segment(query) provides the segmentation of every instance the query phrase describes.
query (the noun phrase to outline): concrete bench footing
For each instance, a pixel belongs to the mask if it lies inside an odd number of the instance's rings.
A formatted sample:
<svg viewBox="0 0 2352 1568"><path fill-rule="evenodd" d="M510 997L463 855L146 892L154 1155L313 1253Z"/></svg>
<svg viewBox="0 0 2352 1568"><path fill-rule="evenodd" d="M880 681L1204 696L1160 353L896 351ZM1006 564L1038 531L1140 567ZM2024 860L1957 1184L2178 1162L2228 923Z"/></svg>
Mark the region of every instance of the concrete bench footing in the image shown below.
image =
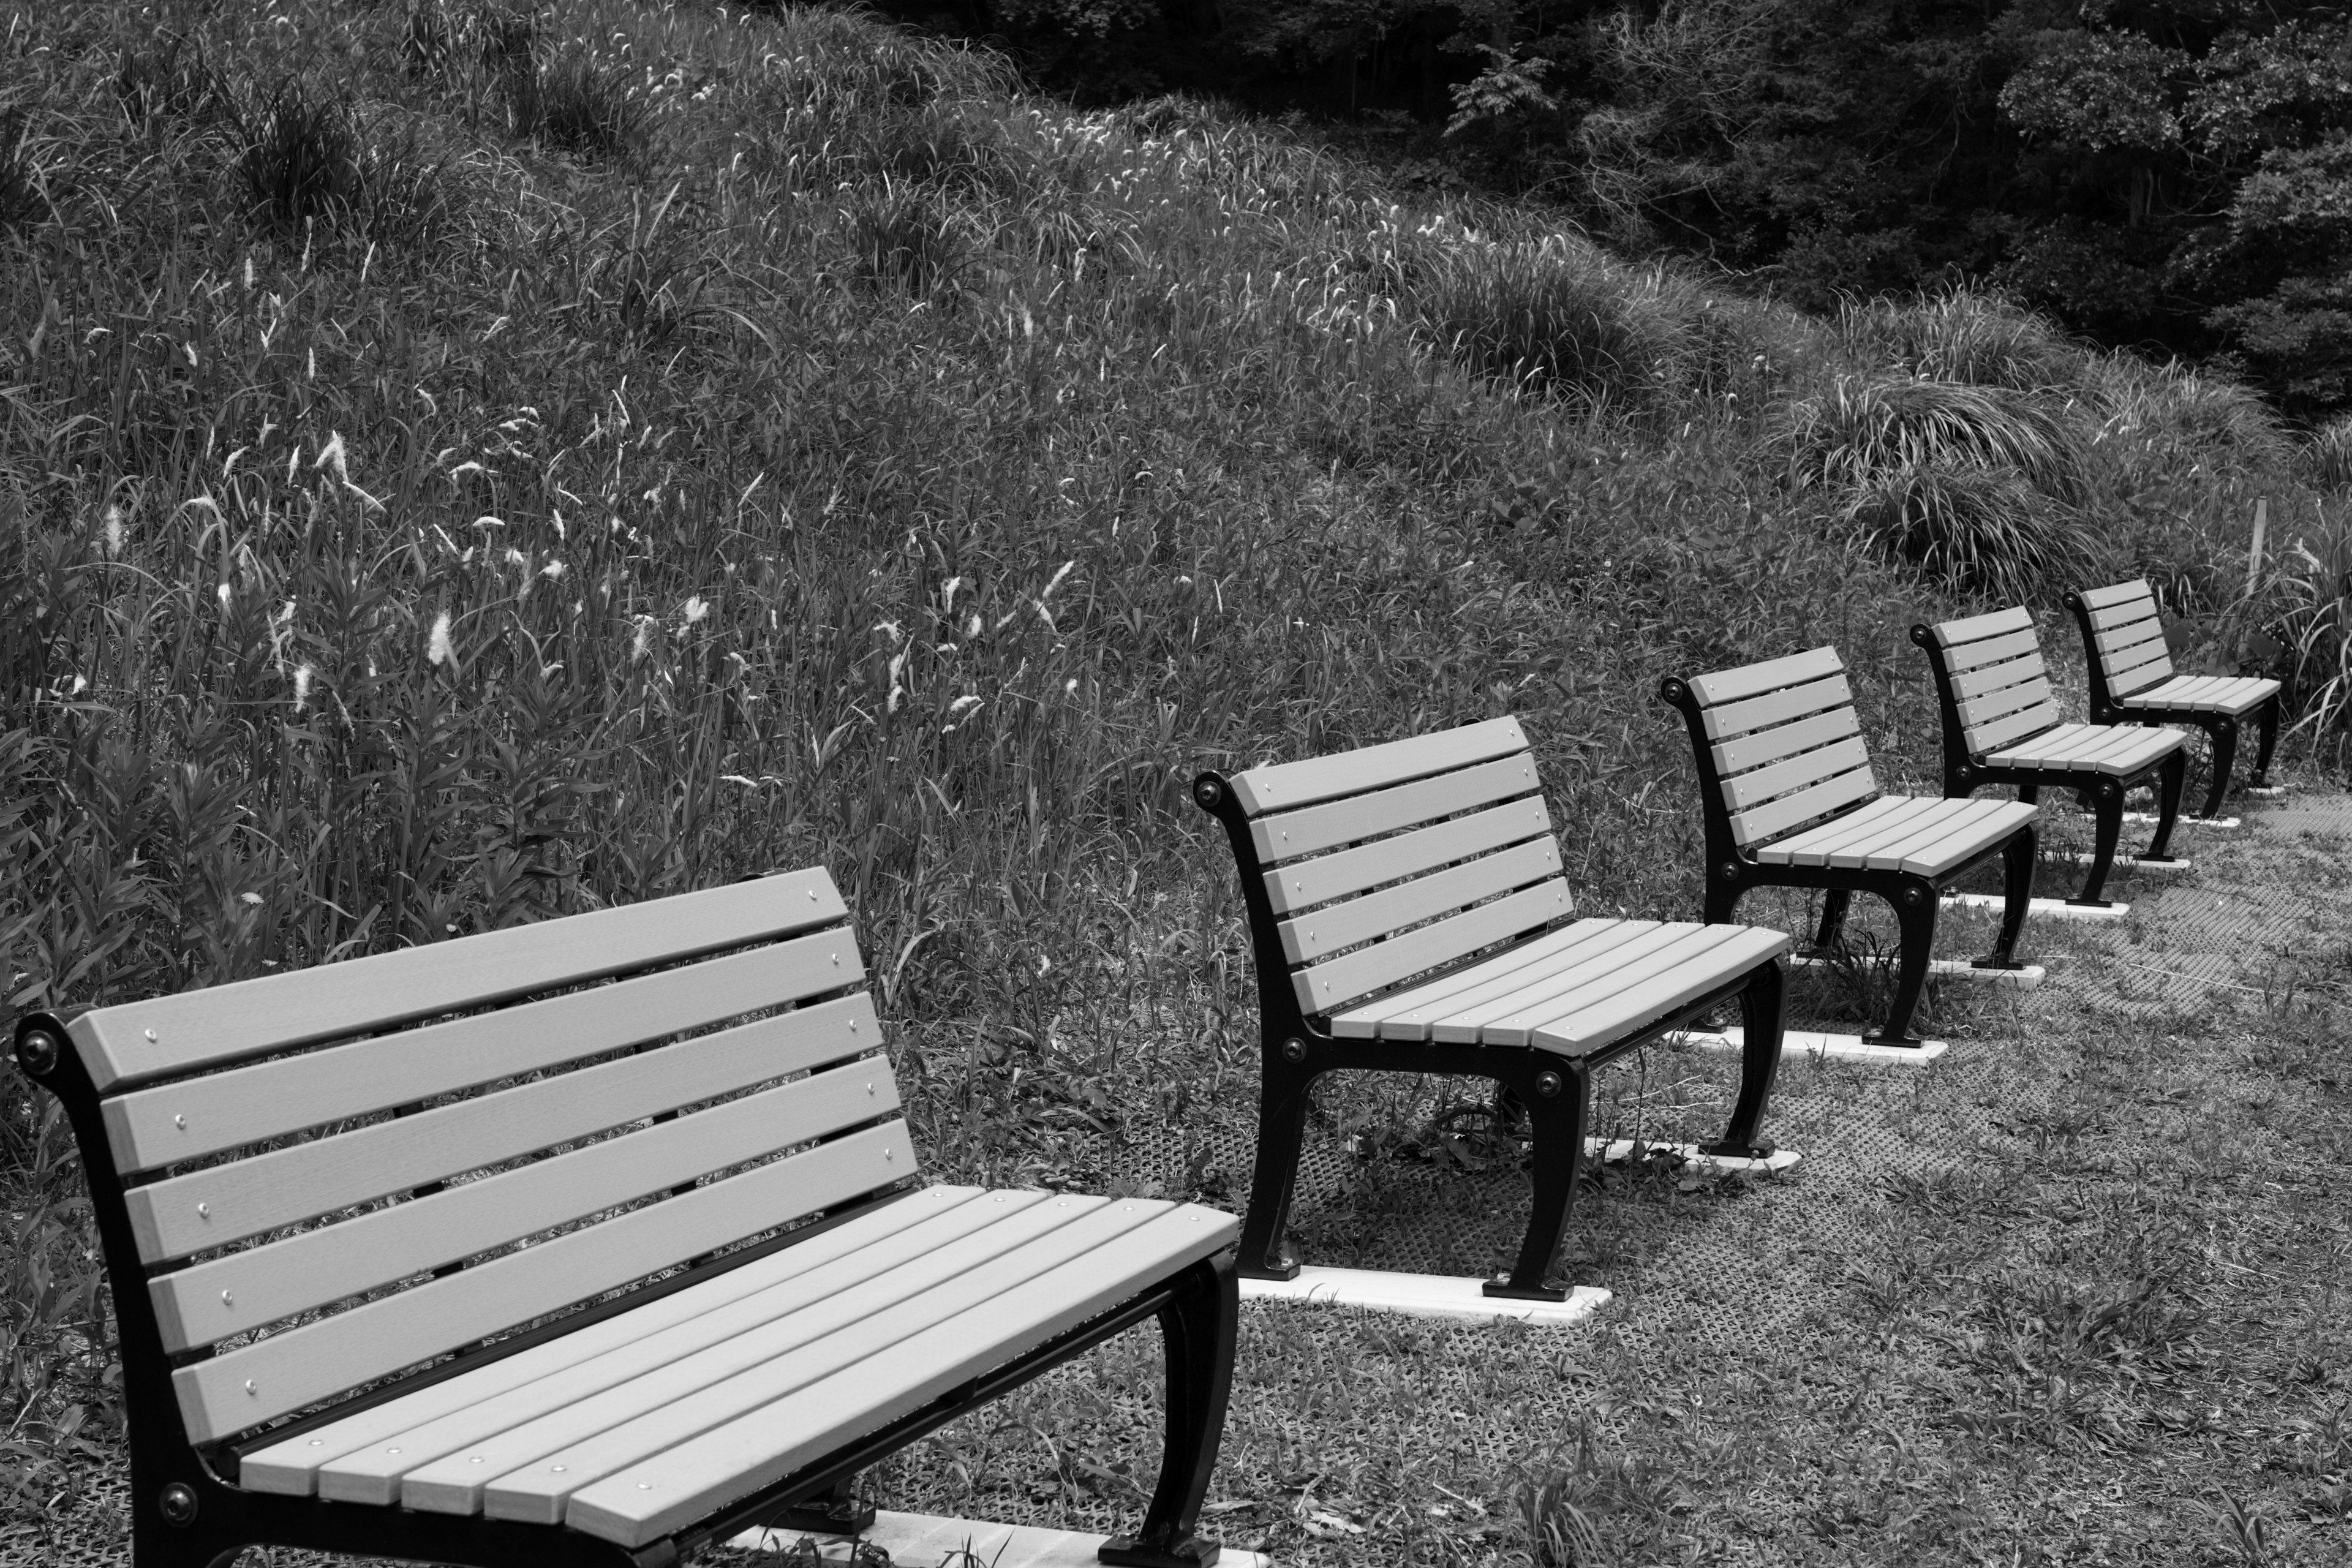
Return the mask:
<svg viewBox="0 0 2352 1568"><path fill-rule="evenodd" d="M2095 921L2121 920L2128 914L2131 905L2118 900L2100 906L2076 905L2063 900L2036 898L2030 900L2029 917ZM1948 905L2000 911L2005 902L2000 895L1978 893L1946 893L1943 899Z"/></svg>
<svg viewBox="0 0 2352 1568"><path fill-rule="evenodd" d="M977 1563L997 1568L1099 1568L1097 1553L1107 1537L1081 1532L877 1510L873 1525L859 1539L888 1552L892 1563L916 1568L950 1562L962 1563L967 1551ZM782 1555L805 1535L818 1545L822 1562L849 1563L854 1542L848 1538L785 1530L755 1529L730 1538L724 1544L734 1551ZM1270 1560L1264 1554L1226 1547L1215 1560L1217 1568L1265 1568ZM1202 1534L1215 1534L1213 1520L1204 1521Z"/></svg>

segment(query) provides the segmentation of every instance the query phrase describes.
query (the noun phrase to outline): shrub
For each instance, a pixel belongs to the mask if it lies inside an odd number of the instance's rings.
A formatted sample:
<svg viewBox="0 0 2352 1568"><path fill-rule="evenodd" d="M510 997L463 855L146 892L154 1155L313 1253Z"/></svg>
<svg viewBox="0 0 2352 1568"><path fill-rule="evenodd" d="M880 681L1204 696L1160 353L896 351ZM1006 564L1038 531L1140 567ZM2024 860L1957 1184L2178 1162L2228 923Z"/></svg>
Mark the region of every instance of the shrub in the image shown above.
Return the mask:
<svg viewBox="0 0 2352 1568"><path fill-rule="evenodd" d="M1427 332L1474 372L1544 394L1621 405L1644 401L1669 377L1683 347L1680 320L1660 290L1629 291L1611 266L1595 252L1552 237L1535 243L1459 244L1435 259L1423 286L1423 321Z"/></svg>
<svg viewBox="0 0 2352 1568"><path fill-rule="evenodd" d="M1927 458L1874 472L1851 487L1838 515L1870 547L1889 559L1906 562L1937 582L2013 603L2049 595L2057 584L2079 574L2090 555L2089 541L2078 523L2009 469Z"/></svg>
<svg viewBox="0 0 2352 1568"><path fill-rule="evenodd" d="M2090 354L2047 321L1998 296L1954 288L1909 301L1878 297L1864 302L1846 301L1839 311L1838 329L1851 353L1923 378L2026 391L2074 385L2080 379Z"/></svg>

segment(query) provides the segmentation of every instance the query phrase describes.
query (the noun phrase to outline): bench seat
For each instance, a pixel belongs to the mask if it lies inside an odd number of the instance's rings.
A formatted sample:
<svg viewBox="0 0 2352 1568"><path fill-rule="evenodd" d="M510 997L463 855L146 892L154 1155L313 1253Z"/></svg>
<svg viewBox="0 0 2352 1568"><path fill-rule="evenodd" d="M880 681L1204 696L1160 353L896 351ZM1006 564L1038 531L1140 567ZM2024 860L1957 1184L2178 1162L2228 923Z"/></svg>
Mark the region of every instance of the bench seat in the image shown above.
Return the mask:
<svg viewBox="0 0 2352 1568"><path fill-rule="evenodd" d="M2242 717L2276 698L2282 689L2281 682L2271 678L2175 676L2151 687L2116 697L2117 706L2127 709L2164 709Z"/></svg>
<svg viewBox="0 0 2352 1568"><path fill-rule="evenodd" d="M2258 750L2250 783L2258 788L2266 786L2281 715L2282 683L2264 677L2179 675L2169 658L2169 639L2152 586L2143 579L2095 588L2067 591L2063 601L2074 616L2086 656L2090 718L2095 724L2178 725L2204 731L2210 743L2212 774L2199 815L2209 819L2221 816L2242 724L2251 721L2258 729Z"/></svg>
<svg viewBox="0 0 2352 1568"><path fill-rule="evenodd" d="M2036 817L2035 807L2013 802L1883 796L1850 816L1754 849L1757 863L1909 872L1934 879L1997 847Z"/></svg>
<svg viewBox="0 0 2352 1568"><path fill-rule="evenodd" d="M1231 1217L1190 1205L942 1185L924 1190L745 1268L246 1457L242 1480L254 1489L571 1527L626 1546L641 1546L758 1490L1229 1245L1237 1230Z"/></svg>
<svg viewBox="0 0 2352 1568"><path fill-rule="evenodd" d="M1613 1044L1644 1022L1742 978L1759 964L1786 955L1793 945L1787 934L1769 930L1626 919L1580 920L1538 940L1495 955L1430 984L1396 992L1328 1020L1334 1037L1527 1047L1578 1058Z"/></svg>
<svg viewBox="0 0 2352 1568"><path fill-rule="evenodd" d="M2017 744L1984 754L1983 763L1995 767L2093 773L2118 778L2138 774L2179 747L2182 739L2175 731L2151 728L2065 723Z"/></svg>

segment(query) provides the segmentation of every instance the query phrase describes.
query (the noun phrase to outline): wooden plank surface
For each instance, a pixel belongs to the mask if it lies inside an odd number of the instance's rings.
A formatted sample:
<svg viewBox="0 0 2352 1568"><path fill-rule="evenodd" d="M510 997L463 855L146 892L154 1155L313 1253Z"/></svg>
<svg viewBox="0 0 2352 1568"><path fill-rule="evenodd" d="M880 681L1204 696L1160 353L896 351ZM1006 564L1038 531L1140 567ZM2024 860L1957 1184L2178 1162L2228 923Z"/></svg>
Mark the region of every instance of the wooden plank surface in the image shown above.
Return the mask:
<svg viewBox="0 0 2352 1568"><path fill-rule="evenodd" d="M1386 996L1331 1021L1334 1036L1426 1041L1433 1019L1506 993L1560 966L1593 963L1621 950L1652 922L1638 921L1593 919L1580 921L1520 947L1507 951L1429 984Z"/></svg>
<svg viewBox="0 0 2352 1568"><path fill-rule="evenodd" d="M125 1196L144 1261L153 1263L248 1238L272 1229L560 1144L877 1048L881 1037L869 995L859 994L472 1099L131 1189ZM888 1062L877 1058L874 1069L887 1077Z"/></svg>
<svg viewBox="0 0 2352 1568"><path fill-rule="evenodd" d="M1433 1025L1432 1037L1442 1042L1473 1042L1515 1047L1528 1045L1534 1030L1549 1023L1570 1021L1576 1013L1660 975L1705 963L1708 953L1747 928L1691 922L1657 922L1651 930L1618 950L1603 964L1573 966L1473 1008L1438 1017Z"/></svg>
<svg viewBox="0 0 2352 1568"><path fill-rule="evenodd" d="M885 1060L858 1061L347 1219L154 1277L148 1285L167 1351L200 1347L455 1262L896 1110L898 1094Z"/></svg>
<svg viewBox="0 0 2352 1568"><path fill-rule="evenodd" d="M1813 681L1843 670L1842 659L1834 647L1826 646L1774 659L1691 678L1686 683L1703 706L1714 707L1748 698L1780 688Z"/></svg>
<svg viewBox="0 0 2352 1568"><path fill-rule="evenodd" d="M1402 829L1526 794L1538 788L1532 755L1524 752L1423 780L1292 812L1280 812L1255 819L1249 825L1253 842L1262 861L1270 865Z"/></svg>
<svg viewBox="0 0 2352 1568"><path fill-rule="evenodd" d="M2151 647L2144 660L2138 664L2121 668L2108 667L2106 674L2111 693L2118 698L2174 679L2173 668L2167 650L2159 645Z"/></svg>
<svg viewBox="0 0 2352 1568"><path fill-rule="evenodd" d="M2126 582L2095 588L2078 591L2078 596L2087 607L2095 610L2105 608L2139 597L2152 597L2152 588L2145 580L2136 579Z"/></svg>
<svg viewBox="0 0 2352 1568"><path fill-rule="evenodd" d="M2046 679L2037 677L1955 705L1963 728L1972 729L2021 710L2054 705L2054 694Z"/></svg>
<svg viewBox="0 0 2352 1568"><path fill-rule="evenodd" d="M1849 704L1801 721L1756 731L1713 745L1710 752L1719 775L1729 775L1759 767L1797 752L1861 734L1858 717Z"/></svg>
<svg viewBox="0 0 2352 1568"><path fill-rule="evenodd" d="M1730 825L1734 841L1744 847L1864 799L1875 794L1877 786L1870 768L1864 766L1798 793L1733 815Z"/></svg>
<svg viewBox="0 0 2352 1568"><path fill-rule="evenodd" d="M1008 1221L1008 1227L1028 1232L1024 1241L998 1255L974 1257L961 1280L929 1289L893 1290L889 1276L859 1294L868 1310L852 1320L829 1310L817 1314L824 1331L795 1342L789 1320L773 1337L780 1349L704 1384L683 1366L648 1376L642 1390L616 1389L637 1396L633 1406L600 1401L624 1412L619 1420L587 1419L572 1440L550 1447L536 1439L530 1461L501 1470L494 1460L491 1479L481 1489L481 1511L491 1518L542 1524L562 1523L568 1496L603 1477L654 1458L720 1426L854 1366L875 1376L902 1354L904 1342L929 1330L976 1316L991 1299L1074 1267L1084 1279L1087 1259L1115 1248L1120 1237L1171 1216L1178 1206L1163 1201L1061 1195ZM985 1341L964 1347L994 1366ZM1143 1282L1121 1276L1122 1296L1134 1294ZM1195 1221L1186 1231L1196 1235L1209 1227Z"/></svg>
<svg viewBox="0 0 2352 1568"><path fill-rule="evenodd" d="M1846 839L1873 830L1877 824L1917 808L1917 797L1882 796L1833 821L1791 836L1756 852L1759 860L1801 864L1815 863L1801 858L1811 851L1827 849Z"/></svg>
<svg viewBox="0 0 2352 1568"><path fill-rule="evenodd" d="M2146 620L2113 629L2094 632L2094 647L2111 663L2125 660L2149 644L2163 645L2166 641L2166 634L2159 621L2151 616Z"/></svg>
<svg viewBox="0 0 2352 1568"><path fill-rule="evenodd" d="M1954 673L1963 673L2007 662L2039 651L2038 640L2030 626L2025 630L1968 644L1948 650L1946 654L1947 669Z"/></svg>
<svg viewBox="0 0 2352 1568"><path fill-rule="evenodd" d="M380 1505L396 1503L398 1477L416 1462L381 1452L389 1442L420 1454L444 1422L479 1420L506 1396L551 1381L558 1387L583 1364L720 1310L914 1231L934 1233L940 1220L983 1194L978 1187L943 1185L922 1189L758 1258L638 1306L288 1439L245 1455L237 1479L247 1489Z"/></svg>
<svg viewBox="0 0 2352 1568"><path fill-rule="evenodd" d="M2039 652L2005 663L1956 676L1951 682L1955 698L1962 701L2038 677L2046 677L2046 668Z"/></svg>
<svg viewBox="0 0 2352 1568"><path fill-rule="evenodd" d="M1109 1198L1056 1195L1041 1192L966 1205L958 1215L986 1209L988 1221L854 1279L835 1279L838 1268L738 1304L719 1324L700 1321L575 1370L580 1387L549 1392L534 1410L519 1400L493 1415L520 1418L457 1436L440 1432L430 1439L438 1455L424 1456L400 1480L401 1506L428 1511L470 1515L484 1510L486 1490L497 1479L544 1461L567 1464L562 1474L593 1479L580 1448L599 1436L685 1402L697 1407L683 1418L715 1424L724 1416L702 1412L738 1395L723 1387L830 1350L823 1342L869 1334L877 1323L914 1305L921 1315L943 1316L984 1292L993 1278L1036 1268L1040 1251L1055 1260L1071 1243L1052 1244L1077 1220L1111 1205ZM410 1446L405 1434L394 1444L404 1451L385 1458L405 1460Z"/></svg>
<svg viewBox="0 0 2352 1568"><path fill-rule="evenodd" d="M2021 605L1949 621L1932 626L1931 633L1940 647L1948 648L2019 631L2032 632L2034 624L2030 611Z"/></svg>
<svg viewBox="0 0 2352 1568"><path fill-rule="evenodd" d="M621 1470L575 1494L565 1510L566 1522L591 1534L629 1544L643 1544L746 1495L945 1394L982 1369L1004 1363L1114 1308L1152 1281L1168 1278L1232 1242L1237 1228L1230 1217L1188 1205L1120 1236L1091 1257L1054 1269L929 1330L902 1339L885 1355L854 1365L691 1440Z"/></svg>
<svg viewBox="0 0 2352 1568"><path fill-rule="evenodd" d="M866 973L851 931L837 928L714 960L489 1012L141 1089L111 1099L104 1106L117 1167L126 1173L204 1157L299 1130L359 1117L555 1066L856 984Z"/></svg>
<svg viewBox="0 0 2352 1568"><path fill-rule="evenodd" d="M1677 1009L1690 1005L1707 992L1790 952L1795 943L1788 934L1767 928L1739 926L1711 928L1731 933L1727 939L1677 969L1654 975L1603 1000L1581 1005L1573 1014L1531 1030L1528 1044L1578 1056L1604 1047Z"/></svg>
<svg viewBox="0 0 2352 1568"><path fill-rule="evenodd" d="M410 1365L576 1303L760 1232L860 1196L915 1173L914 1153L902 1121L857 1132L355 1308L288 1329L177 1369L173 1377L188 1436L198 1443L240 1432Z"/></svg>
<svg viewBox="0 0 2352 1568"><path fill-rule="evenodd" d="M2160 609L2152 595L2135 601L2123 602L2093 610L2089 617L2095 632L2111 630L2161 618Z"/></svg>
<svg viewBox="0 0 2352 1568"><path fill-rule="evenodd" d="M2189 710L2243 715L2271 699L2280 689L2280 683L2271 678L2177 678L2147 691L2137 692L2122 700L2127 706L2157 708L2175 707Z"/></svg>
<svg viewBox="0 0 2352 1568"><path fill-rule="evenodd" d="M1492 1026L1564 994L1603 984L1661 961L1658 955L1687 942L1691 931L1709 929L1688 922L1639 921L1601 953L1581 959L1575 955L1517 972L1507 985L1482 988L1432 1012L1426 1038L1447 1043L1524 1044L1524 1038L1506 1038L1495 1033Z"/></svg>
<svg viewBox="0 0 2352 1568"><path fill-rule="evenodd" d="M1868 847L1862 863L1874 869L1908 869L1915 859L1937 864L1934 858L1946 846L1957 842L1975 843L1982 823L1991 819L2004 803L1994 799L1947 799L1938 803L1940 809L1917 817L1903 834L1884 838Z"/></svg>
<svg viewBox="0 0 2352 1568"><path fill-rule="evenodd" d="M1728 807L1735 812L1743 811L1796 790L1869 765L1869 752L1860 736L1853 736L1814 750L1803 752L1777 763L1723 779L1723 787Z"/></svg>
<svg viewBox="0 0 2352 1568"><path fill-rule="evenodd" d="M1562 867L1556 840L1547 836L1394 886L1278 921L1276 927L1286 958L1294 964L1305 963L1439 917L1476 902L1559 875Z"/></svg>
<svg viewBox="0 0 2352 1568"><path fill-rule="evenodd" d="M818 868L106 1008L81 1015L68 1028L100 1091L241 1061L279 1050L692 956L841 921L847 913L827 871Z"/></svg>
<svg viewBox="0 0 2352 1568"><path fill-rule="evenodd" d="M1727 741L1763 729L1852 704L1851 686L1842 672L1824 679L1702 710L1702 727L1709 742Z"/></svg>
<svg viewBox="0 0 2352 1568"><path fill-rule="evenodd" d="M1486 762L1528 749L1525 732L1516 719L1505 718L1324 756L1253 769L1232 775L1228 783L1247 816L1300 807L1341 795L1353 795Z"/></svg>
<svg viewBox="0 0 2352 1568"><path fill-rule="evenodd" d="M1302 1010L1311 1016L1339 1009L1367 994L1559 919L1571 912L1565 881L1554 879L1293 973L1293 984Z"/></svg>
<svg viewBox="0 0 2352 1568"><path fill-rule="evenodd" d="M2046 702L1987 723L1969 727L1965 737L1970 754L1979 756L2025 737L2042 731L2060 722L2060 711L2053 703Z"/></svg>
<svg viewBox="0 0 2352 1568"><path fill-rule="evenodd" d="M1279 915L1307 909L1549 833L1551 822L1541 796L1530 796L1312 860L1295 861L1263 874L1273 910Z"/></svg>

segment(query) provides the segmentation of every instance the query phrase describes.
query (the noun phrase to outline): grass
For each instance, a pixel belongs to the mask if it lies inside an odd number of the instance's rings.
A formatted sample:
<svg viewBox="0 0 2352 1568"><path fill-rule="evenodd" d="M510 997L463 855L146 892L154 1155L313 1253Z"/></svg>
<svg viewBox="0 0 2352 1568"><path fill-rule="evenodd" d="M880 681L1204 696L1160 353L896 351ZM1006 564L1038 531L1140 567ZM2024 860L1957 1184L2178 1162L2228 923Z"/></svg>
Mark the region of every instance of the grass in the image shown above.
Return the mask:
<svg viewBox="0 0 2352 1568"><path fill-rule="evenodd" d="M1995 473L1999 432L2034 433L2033 521L2103 578L2145 570L2218 640L2298 611L2278 583L2244 595L2244 533L2260 494L2284 544L2336 517L2301 446L2228 383L2084 350L1989 302L1884 306L1869 333L1606 258L1520 211L1400 198L1365 170L1199 103L1086 116L1015 95L1001 65L833 14L574 0L539 11L291 0L274 10L68 1L7 7L0 231L0 966L12 1008L120 1001L822 860L852 898L932 1169L952 1178L1241 1196L1256 1047L1237 900L1190 774L1516 712L1534 734L1584 907L1679 914L1696 907L1696 818L1683 738L1648 695L1658 678L1838 641L1886 779L1934 776L1924 672L1905 628L1986 605L1957 553L1874 541L1872 429L1939 475ZM1591 1334L1555 1337L1252 1314L1216 1527L1305 1562L1828 1561L2029 1562L2105 1521L2110 1486L2150 1511L2109 1531L2118 1563L2166 1532L2221 1549L2225 1498L2279 1562L2341 1541L2305 1503L2345 1484L2326 1185L2284 1153L2336 1139L2326 1041L2341 945L2315 941L2281 1006L2164 1017L1938 997L1976 1062L1908 1082L1792 1072L1776 1126L1830 1167L1848 1117L1909 1118L1917 1160L1748 1191L1637 1166L1585 1194L1570 1244L1625 1304ZM0 1388L11 1543L101 1524L121 1423L74 1154L49 1106L1 1068L0 1169L11 1229ZM1132 1499L1152 1351L1140 1340L926 1447L887 1477L895 1499L1013 1517L1103 1519ZM1464 1254L1518 1201L1507 1150L1433 1133L1443 1106L1375 1081L1325 1108L1370 1157L1314 1217L1316 1247L1365 1250L1431 1204L1472 1204ZM1654 1053L1609 1090L1622 1126L1704 1112L1721 1068ZM1802 1312L1727 1341L1750 1300L1675 1260L1709 1237L1801 1285ZM1795 413L1875 398L1991 409L1978 424L1879 423L1791 447ZM1859 1016L1867 971L1804 982L1808 1022ZM1944 351L1960 317L2000 323L2000 351ZM1937 539L1994 513L1975 500L1918 513ZM2012 1086L2030 1110L1994 1132L1972 1098ZM1618 334L1585 359L1573 300ZM2179 1468L2163 1489L2130 1479L2151 1454ZM2341 585L2290 565L2318 605Z"/></svg>

